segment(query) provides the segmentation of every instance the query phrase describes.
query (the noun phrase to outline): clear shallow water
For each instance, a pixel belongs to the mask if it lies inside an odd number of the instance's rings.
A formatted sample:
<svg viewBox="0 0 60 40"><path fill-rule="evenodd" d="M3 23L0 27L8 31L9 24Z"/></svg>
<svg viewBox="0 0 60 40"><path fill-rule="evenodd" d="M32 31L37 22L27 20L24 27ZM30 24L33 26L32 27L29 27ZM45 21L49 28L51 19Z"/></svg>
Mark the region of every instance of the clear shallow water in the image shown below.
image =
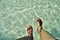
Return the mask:
<svg viewBox="0 0 60 40"><path fill-rule="evenodd" d="M36 31L36 19L39 17L41 17L43 22L43 28L50 33L55 37L60 40L60 0L0 0L0 40L15 40L16 39L27 35L26 29L28 25L32 25L33 27L34 34L33 32L34 38L35 40L39 40L40 39L39 36Z"/></svg>

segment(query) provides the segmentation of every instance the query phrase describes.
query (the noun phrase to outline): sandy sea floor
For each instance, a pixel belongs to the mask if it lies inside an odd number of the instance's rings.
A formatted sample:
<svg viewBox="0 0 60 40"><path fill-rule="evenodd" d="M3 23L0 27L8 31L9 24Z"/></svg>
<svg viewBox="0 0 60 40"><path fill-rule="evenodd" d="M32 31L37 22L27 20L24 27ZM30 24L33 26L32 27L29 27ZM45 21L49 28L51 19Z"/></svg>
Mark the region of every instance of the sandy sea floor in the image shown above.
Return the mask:
<svg viewBox="0 0 60 40"><path fill-rule="evenodd" d="M33 30L34 34L33 32L34 38L34 40L40 40L40 38L37 32L36 31L36 20L38 17L42 18L43 24L43 26L44 30L48 31L50 33L56 38L60 40L60 0L0 0L0 40L15 40L16 39L27 35L26 29L28 25L32 25L33 26Z"/></svg>

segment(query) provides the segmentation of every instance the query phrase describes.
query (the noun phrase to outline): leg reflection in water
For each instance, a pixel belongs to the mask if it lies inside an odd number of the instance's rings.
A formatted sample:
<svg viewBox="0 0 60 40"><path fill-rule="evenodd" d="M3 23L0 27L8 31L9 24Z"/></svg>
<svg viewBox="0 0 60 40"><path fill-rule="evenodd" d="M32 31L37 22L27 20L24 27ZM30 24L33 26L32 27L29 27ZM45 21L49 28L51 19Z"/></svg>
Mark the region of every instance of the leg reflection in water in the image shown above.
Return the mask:
<svg viewBox="0 0 60 40"><path fill-rule="evenodd" d="M18 40L33 40L33 29L31 25L29 25L27 29L27 36L17 39Z"/></svg>

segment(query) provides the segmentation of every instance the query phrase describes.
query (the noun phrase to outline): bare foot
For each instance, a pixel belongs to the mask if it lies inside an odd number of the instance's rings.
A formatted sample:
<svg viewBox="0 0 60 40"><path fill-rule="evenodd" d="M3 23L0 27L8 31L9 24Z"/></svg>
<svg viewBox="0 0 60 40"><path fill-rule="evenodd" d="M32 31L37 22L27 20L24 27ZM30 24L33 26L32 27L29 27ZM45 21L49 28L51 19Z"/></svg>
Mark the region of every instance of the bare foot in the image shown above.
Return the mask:
<svg viewBox="0 0 60 40"><path fill-rule="evenodd" d="M42 28L42 21L39 17L37 20L37 29L40 31Z"/></svg>

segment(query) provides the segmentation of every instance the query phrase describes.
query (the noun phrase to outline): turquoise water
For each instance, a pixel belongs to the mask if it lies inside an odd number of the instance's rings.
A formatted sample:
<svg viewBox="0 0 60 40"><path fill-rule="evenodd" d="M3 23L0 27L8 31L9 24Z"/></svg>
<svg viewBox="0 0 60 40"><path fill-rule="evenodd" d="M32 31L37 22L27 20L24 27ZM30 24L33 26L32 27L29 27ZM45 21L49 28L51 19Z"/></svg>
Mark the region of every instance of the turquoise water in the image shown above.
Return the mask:
<svg viewBox="0 0 60 40"><path fill-rule="evenodd" d="M40 40L38 33L36 31L36 20L38 17L42 18L43 24L43 28L50 33L56 38L60 40L60 0L0 0L0 40L14 40L18 38L23 37L27 35L27 33L26 29L28 25L32 25L33 26L33 30L34 40Z"/></svg>

